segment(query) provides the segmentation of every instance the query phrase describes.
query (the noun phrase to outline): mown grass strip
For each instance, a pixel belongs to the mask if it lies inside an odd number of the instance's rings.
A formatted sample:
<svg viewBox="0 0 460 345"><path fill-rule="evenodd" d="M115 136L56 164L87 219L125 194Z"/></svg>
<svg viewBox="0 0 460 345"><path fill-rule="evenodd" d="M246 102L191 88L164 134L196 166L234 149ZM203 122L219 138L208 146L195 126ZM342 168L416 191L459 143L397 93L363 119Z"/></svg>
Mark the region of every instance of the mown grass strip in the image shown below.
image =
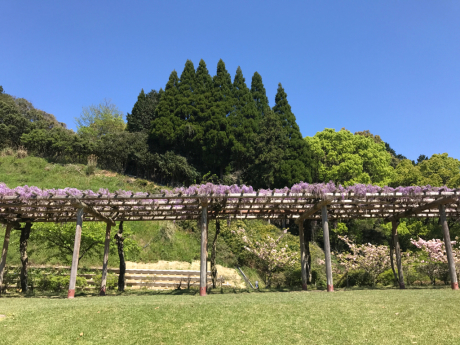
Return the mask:
<svg viewBox="0 0 460 345"><path fill-rule="evenodd" d="M460 293L447 289L433 290L376 290L327 293L323 292L281 292L213 294L202 298L195 294L179 294L133 295L104 297L80 297L73 300L46 298L0 298L0 314L7 315L0 323L0 344L18 344L23 343L46 344L78 343L99 344L134 344L145 343L168 344L376 344L460 344Z"/></svg>

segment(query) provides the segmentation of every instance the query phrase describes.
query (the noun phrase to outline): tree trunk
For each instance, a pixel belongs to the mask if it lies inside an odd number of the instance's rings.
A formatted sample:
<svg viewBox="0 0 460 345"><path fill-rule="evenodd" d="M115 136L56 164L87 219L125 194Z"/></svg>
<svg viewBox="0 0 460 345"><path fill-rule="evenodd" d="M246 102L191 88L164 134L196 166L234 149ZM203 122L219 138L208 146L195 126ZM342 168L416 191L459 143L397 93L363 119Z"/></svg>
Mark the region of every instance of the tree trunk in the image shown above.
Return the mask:
<svg viewBox="0 0 460 345"><path fill-rule="evenodd" d="M201 233L201 241L200 264L200 296L207 296L207 274L208 240L208 222L207 213L208 207L206 203L203 203L202 206L201 223L200 221Z"/></svg>
<svg viewBox="0 0 460 345"><path fill-rule="evenodd" d="M315 220L311 221L311 240L312 242L316 242L316 235L315 237L316 233L317 222L318 221Z"/></svg>
<svg viewBox="0 0 460 345"><path fill-rule="evenodd" d="M396 285L398 281L398 278L395 270L394 261L394 247L393 240L390 240L390 246L389 244L390 250L390 261L391 267L394 277L394 284Z"/></svg>
<svg viewBox="0 0 460 345"><path fill-rule="evenodd" d="M307 227L308 229L305 244L306 255L307 263L306 267L307 269L307 284L311 284L312 273L311 268L311 257L310 246L310 242L312 239L312 222L308 220L307 224L309 225Z"/></svg>
<svg viewBox="0 0 460 345"><path fill-rule="evenodd" d="M30 234L32 223L27 222L25 226L21 228L20 243L20 257L22 265L20 277L21 288L22 292L27 292L28 288L28 275L27 268L28 262L27 249L28 241Z"/></svg>
<svg viewBox="0 0 460 345"><path fill-rule="evenodd" d="M125 287L125 276L126 266L124 254L123 241L124 241L123 234L123 221L121 221L119 225L119 229L115 237L118 249L119 261L120 261L119 268L118 287L118 291L123 292Z"/></svg>
<svg viewBox="0 0 460 345"><path fill-rule="evenodd" d="M308 275L307 270L307 260L306 256L305 239L304 228L303 226L304 220L301 220L298 225L299 229L300 254L301 260L301 272L302 290L307 290Z"/></svg>
<svg viewBox="0 0 460 345"><path fill-rule="evenodd" d="M216 221L216 231L212 246L211 259L211 271L213 288L217 288L217 278L216 257L216 253L217 239L220 232L220 222L217 218Z"/></svg>
<svg viewBox="0 0 460 345"><path fill-rule="evenodd" d="M392 233L396 258L396 262L398 270L398 280L400 288L401 289L405 289L405 287L402 268L402 263L401 254L398 236L397 229L399 222L397 221L392 221Z"/></svg>

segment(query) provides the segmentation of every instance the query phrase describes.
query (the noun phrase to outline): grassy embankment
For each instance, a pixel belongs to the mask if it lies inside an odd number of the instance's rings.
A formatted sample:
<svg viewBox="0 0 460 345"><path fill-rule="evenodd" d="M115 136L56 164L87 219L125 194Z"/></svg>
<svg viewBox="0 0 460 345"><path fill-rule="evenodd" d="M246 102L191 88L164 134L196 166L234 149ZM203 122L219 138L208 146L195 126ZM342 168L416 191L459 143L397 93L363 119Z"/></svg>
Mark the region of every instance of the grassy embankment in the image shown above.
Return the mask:
<svg viewBox="0 0 460 345"><path fill-rule="evenodd" d="M212 294L202 299L196 295L165 293L131 296L77 298L73 300L25 298L0 298L0 314L7 316L0 320L0 344L64 344L77 342L83 344L199 344L402 344L460 344L460 294L449 289L431 290L367 290L329 293L323 292L234 293L226 294Z"/></svg>

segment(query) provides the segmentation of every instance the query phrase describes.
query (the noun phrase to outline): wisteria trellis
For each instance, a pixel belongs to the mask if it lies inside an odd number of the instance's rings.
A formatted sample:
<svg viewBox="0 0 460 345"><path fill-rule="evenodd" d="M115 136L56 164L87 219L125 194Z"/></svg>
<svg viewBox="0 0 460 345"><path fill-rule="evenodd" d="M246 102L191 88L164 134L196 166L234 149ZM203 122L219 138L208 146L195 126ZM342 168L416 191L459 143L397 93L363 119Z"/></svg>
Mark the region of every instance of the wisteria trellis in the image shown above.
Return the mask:
<svg viewBox="0 0 460 345"><path fill-rule="evenodd" d="M455 190L445 187L417 186L393 188L359 184L346 187L332 183L310 184L301 182L289 188L271 190L263 189L256 191L250 186L231 186L208 184L165 190L158 194L153 194L120 190L115 193L103 188L96 192L89 190L82 191L74 188L56 189L43 189L27 186L8 188L4 183L0 183L0 222L10 224L7 230L21 222L77 222L76 239L69 288L69 298L73 298L75 291L75 282L78 263L79 236L82 221L107 221L107 230L117 221L132 221L201 219L201 233L200 295L206 295L207 221L213 218L259 218L298 219L300 234L303 234L301 219L322 219L325 242L327 285L328 291L333 291L329 242L328 217L334 219L383 218L392 221L394 231L398 217L441 217L447 243L450 243L445 217L460 217L460 190ZM301 246L302 286L306 290L305 255L303 236L300 240ZM4 248L0 265L0 287L6 258L7 235L5 235ZM455 269L451 267L452 288L459 289ZM106 235L106 254L110 237ZM396 260L401 261L398 250ZM103 279L101 290L106 287ZM397 235L393 237L397 243Z"/></svg>
<svg viewBox="0 0 460 345"><path fill-rule="evenodd" d="M38 222L61 222L74 221L76 216L75 200L82 201L105 217L113 217L117 220L132 221L198 219L200 215L201 205L206 203L210 208L209 218L279 218L294 219L298 218L320 201L327 200L329 217L338 219L361 218L387 218L446 197L452 198L446 206L446 216L458 217L460 213L460 190L450 189L446 187L416 186L393 188L359 184L346 187L332 183L309 184L301 182L289 188L277 189L261 189L256 191L250 186L204 184L165 190L158 194L153 194L120 190L113 192L103 188L96 192L89 190L79 190L74 188L56 189L41 189L37 187L22 186L11 188L0 182L0 221L17 221L26 219ZM438 209L435 207L412 214L415 217L439 217ZM85 221L96 221L101 220L93 214L85 213ZM311 219L321 219L317 211L307 218ZM214 206L218 206L219 212L212 212Z"/></svg>

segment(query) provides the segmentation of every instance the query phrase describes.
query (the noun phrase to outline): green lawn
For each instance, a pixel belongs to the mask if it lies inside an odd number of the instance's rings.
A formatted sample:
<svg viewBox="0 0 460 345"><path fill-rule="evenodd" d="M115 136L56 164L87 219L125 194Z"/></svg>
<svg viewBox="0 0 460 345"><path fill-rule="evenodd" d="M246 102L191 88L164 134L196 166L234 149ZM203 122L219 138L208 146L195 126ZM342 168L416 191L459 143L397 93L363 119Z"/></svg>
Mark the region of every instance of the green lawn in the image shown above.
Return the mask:
<svg viewBox="0 0 460 345"><path fill-rule="evenodd" d="M0 320L0 344L60 344L64 343L139 344L350 344L460 344L460 292L447 289L422 289L418 290L366 290L329 293L323 292L273 292L212 294L206 297L200 297L194 293L174 293L97 297L78 297L73 300L58 298L0 298L0 313L7 316Z"/></svg>

